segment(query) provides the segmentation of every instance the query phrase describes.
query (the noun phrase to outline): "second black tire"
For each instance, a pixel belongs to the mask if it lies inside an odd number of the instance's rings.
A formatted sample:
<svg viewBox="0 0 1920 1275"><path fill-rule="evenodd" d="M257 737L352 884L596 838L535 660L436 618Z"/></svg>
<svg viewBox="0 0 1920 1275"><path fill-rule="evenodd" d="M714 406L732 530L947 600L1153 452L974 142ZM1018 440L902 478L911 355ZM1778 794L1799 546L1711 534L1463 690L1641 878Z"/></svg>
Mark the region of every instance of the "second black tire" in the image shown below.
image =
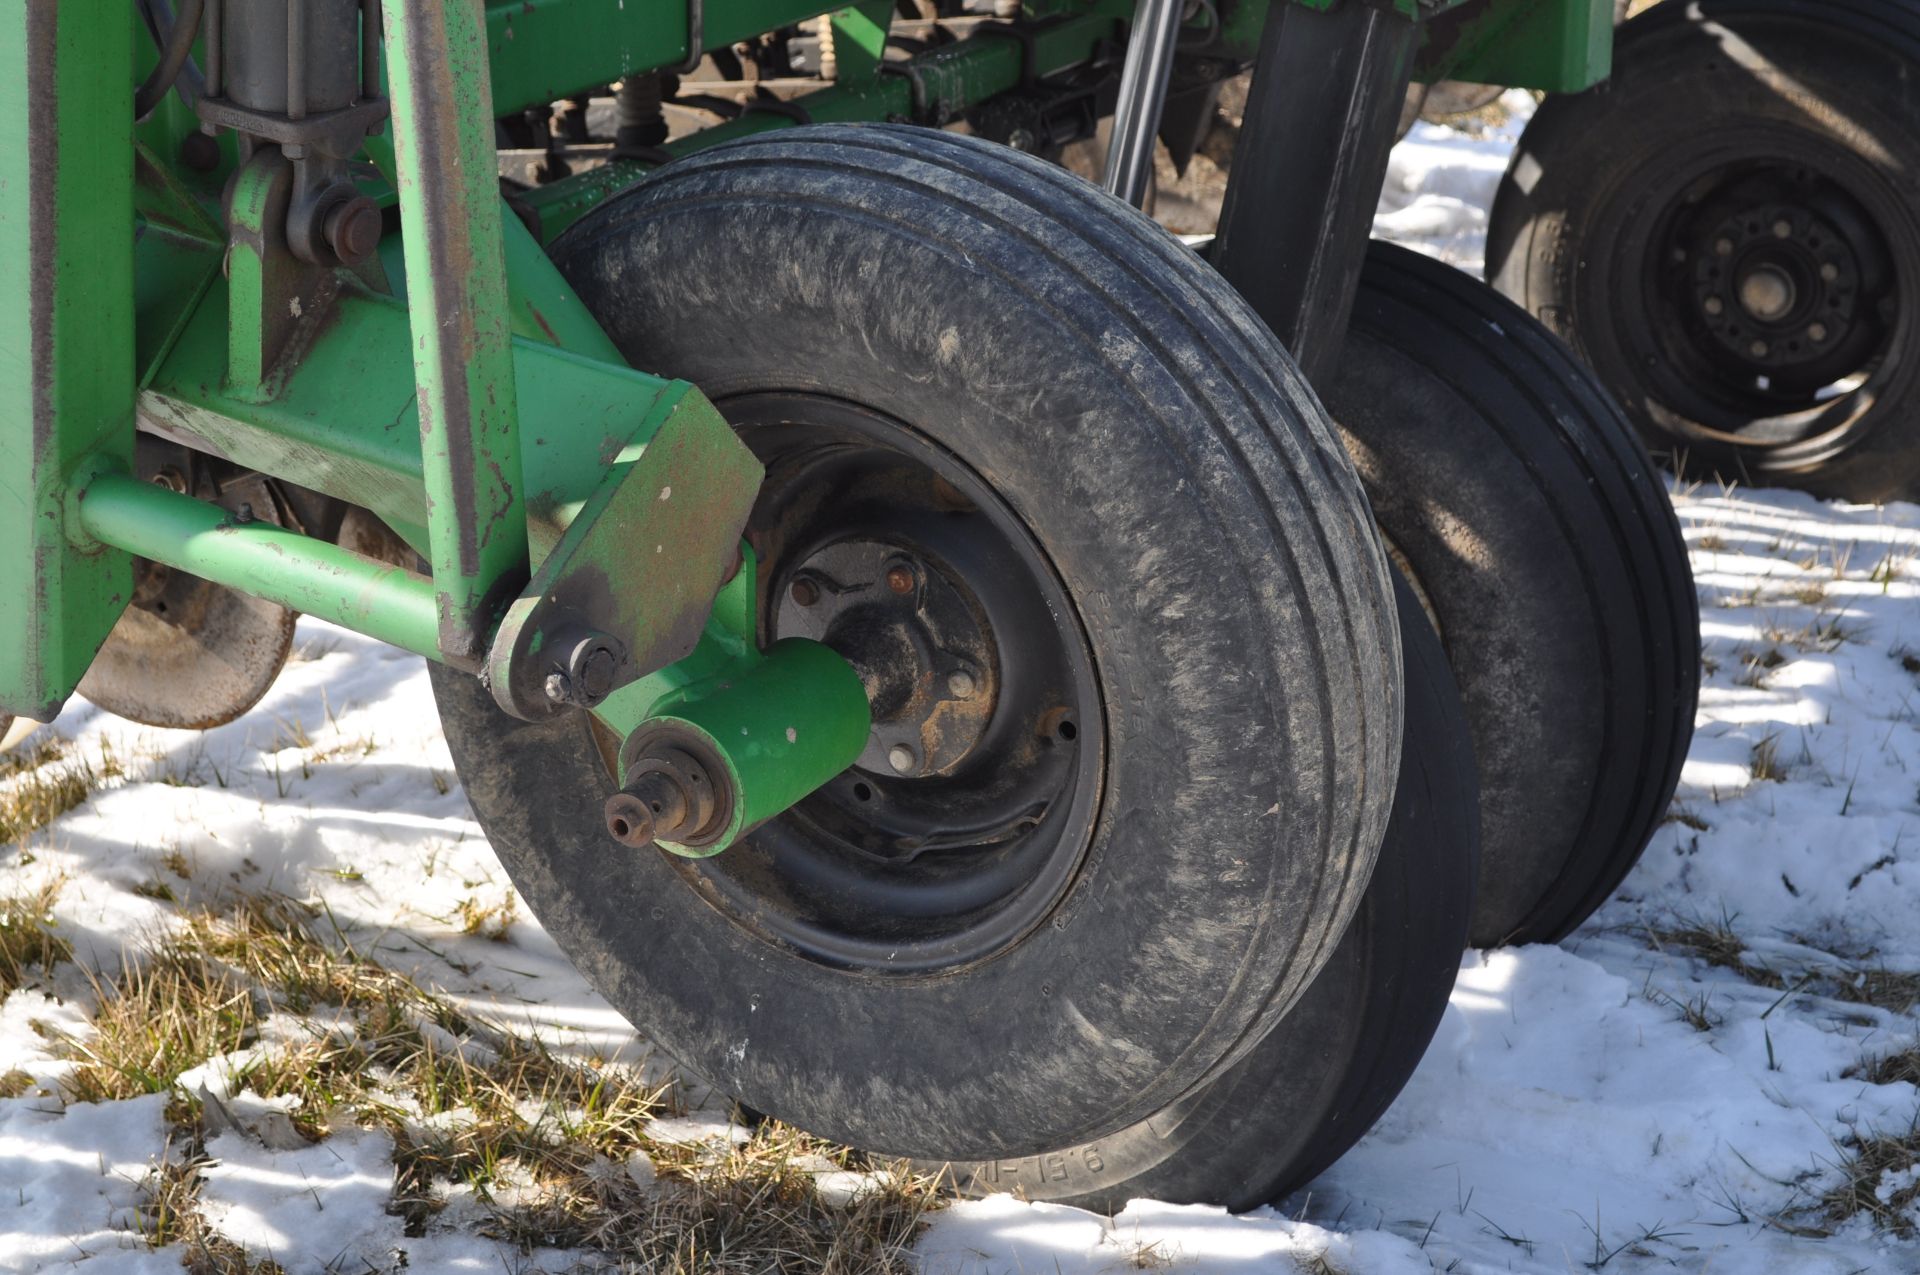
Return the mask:
<svg viewBox="0 0 1920 1275"><path fill-rule="evenodd" d="M1691 734L1698 689L1698 608L1683 540L1662 481L1645 450L1604 389L1537 320L1477 279L1403 248L1377 240L1369 248L1343 353L1322 395L1356 462L1382 532L1431 610L1465 701L1481 770L1483 856L1471 941L1478 945L1557 940L1597 908L1631 868L1672 797Z"/></svg>

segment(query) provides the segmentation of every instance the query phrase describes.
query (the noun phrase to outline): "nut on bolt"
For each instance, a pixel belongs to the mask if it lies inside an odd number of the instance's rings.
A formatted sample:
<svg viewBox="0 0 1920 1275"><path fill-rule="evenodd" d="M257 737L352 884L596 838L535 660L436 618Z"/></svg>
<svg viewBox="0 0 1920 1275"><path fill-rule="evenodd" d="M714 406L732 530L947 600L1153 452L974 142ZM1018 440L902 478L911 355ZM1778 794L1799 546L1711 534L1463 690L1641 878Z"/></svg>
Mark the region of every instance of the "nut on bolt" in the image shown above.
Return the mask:
<svg viewBox="0 0 1920 1275"><path fill-rule="evenodd" d="M574 630L559 637L551 643L555 666L542 681L543 694L553 704L584 708L593 708L618 686L620 673L627 660L624 647L620 641L604 633Z"/></svg>

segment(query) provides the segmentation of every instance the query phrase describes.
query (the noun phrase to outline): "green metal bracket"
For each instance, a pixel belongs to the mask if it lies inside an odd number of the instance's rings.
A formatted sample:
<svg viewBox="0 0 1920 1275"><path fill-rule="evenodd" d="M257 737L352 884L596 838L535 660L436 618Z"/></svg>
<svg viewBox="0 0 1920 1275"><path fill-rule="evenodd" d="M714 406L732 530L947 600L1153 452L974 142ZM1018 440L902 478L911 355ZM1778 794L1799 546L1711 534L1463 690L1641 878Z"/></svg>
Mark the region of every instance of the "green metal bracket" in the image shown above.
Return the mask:
<svg viewBox="0 0 1920 1275"><path fill-rule="evenodd" d="M67 487L92 463L130 465L133 439L133 274L132 51L125 0L0 0L0 110L15 124L0 135L0 424L7 462L0 476L0 691L0 712L46 721L58 714L132 594L131 562L125 554L77 549L68 537Z"/></svg>
<svg viewBox="0 0 1920 1275"><path fill-rule="evenodd" d="M501 623L488 658L488 682L497 703L515 716L534 721L574 706L591 706L636 677L681 659L693 650L703 627L705 608L730 570L738 570L737 545L765 471L719 414L702 400L698 409L678 411L656 429L646 427L618 457Z"/></svg>
<svg viewBox="0 0 1920 1275"><path fill-rule="evenodd" d="M833 39L837 81L843 83L872 80L884 57L893 6L890 0L869 0L866 4L853 6L835 11L829 18Z"/></svg>
<svg viewBox="0 0 1920 1275"><path fill-rule="evenodd" d="M721 590L697 647L688 657L616 691L595 710L595 716L622 740L621 773L664 731L694 737L722 764L730 788L738 795L719 839L697 847L663 841L662 848L689 857L706 857L721 852L754 827L786 809L853 764L864 747L872 725L865 688L854 670L829 647L801 638L782 640L763 653L756 644L756 562L750 547L741 544L742 566Z"/></svg>

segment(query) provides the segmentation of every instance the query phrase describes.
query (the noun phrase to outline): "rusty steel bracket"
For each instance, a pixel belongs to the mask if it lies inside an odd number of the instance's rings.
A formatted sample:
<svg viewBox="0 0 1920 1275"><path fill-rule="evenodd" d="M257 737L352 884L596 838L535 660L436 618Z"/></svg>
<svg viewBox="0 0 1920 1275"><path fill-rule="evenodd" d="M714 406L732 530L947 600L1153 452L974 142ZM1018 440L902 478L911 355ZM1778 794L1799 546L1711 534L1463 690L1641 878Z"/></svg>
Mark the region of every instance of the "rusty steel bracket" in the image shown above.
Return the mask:
<svg viewBox="0 0 1920 1275"><path fill-rule="evenodd" d="M525 720L540 720L571 708L593 708L616 690L693 652L720 586L740 568L739 542L764 471L716 409L693 387L682 387L682 396L656 432L625 447L501 621L487 653L487 680L496 702L506 711Z"/></svg>

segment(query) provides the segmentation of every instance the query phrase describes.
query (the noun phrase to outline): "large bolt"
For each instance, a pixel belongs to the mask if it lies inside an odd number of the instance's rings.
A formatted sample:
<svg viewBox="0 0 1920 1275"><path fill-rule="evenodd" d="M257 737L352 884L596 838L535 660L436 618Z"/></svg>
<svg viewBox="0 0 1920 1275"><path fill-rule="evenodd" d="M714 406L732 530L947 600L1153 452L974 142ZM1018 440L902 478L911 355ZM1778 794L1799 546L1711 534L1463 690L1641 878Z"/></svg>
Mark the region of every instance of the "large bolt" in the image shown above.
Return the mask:
<svg viewBox="0 0 1920 1275"><path fill-rule="evenodd" d="M548 700L556 704L565 704L571 696L571 683L564 673L556 671L548 674L543 683L543 691Z"/></svg>
<svg viewBox="0 0 1920 1275"><path fill-rule="evenodd" d="M896 594L905 595L913 591L916 581L915 573L911 568L903 564L896 564L888 569L885 577L888 588Z"/></svg>
<svg viewBox="0 0 1920 1275"><path fill-rule="evenodd" d="M328 244L342 263L351 266L363 262L377 250L382 234L382 219L378 206L366 196L354 196L337 204L327 212L323 222L323 233Z"/></svg>
<svg viewBox="0 0 1920 1275"><path fill-rule="evenodd" d="M977 688L974 677L965 670L955 670L948 675L947 682L949 692L955 699L966 699L972 696Z"/></svg>
<svg viewBox="0 0 1920 1275"><path fill-rule="evenodd" d="M811 607L818 602L820 594L818 585L811 580L804 578L796 578L792 583L789 590L792 600L801 607Z"/></svg>
<svg viewBox="0 0 1920 1275"><path fill-rule="evenodd" d="M894 770L902 775L912 773L916 765L916 758L912 749L904 744L896 744L888 751L888 762Z"/></svg>

